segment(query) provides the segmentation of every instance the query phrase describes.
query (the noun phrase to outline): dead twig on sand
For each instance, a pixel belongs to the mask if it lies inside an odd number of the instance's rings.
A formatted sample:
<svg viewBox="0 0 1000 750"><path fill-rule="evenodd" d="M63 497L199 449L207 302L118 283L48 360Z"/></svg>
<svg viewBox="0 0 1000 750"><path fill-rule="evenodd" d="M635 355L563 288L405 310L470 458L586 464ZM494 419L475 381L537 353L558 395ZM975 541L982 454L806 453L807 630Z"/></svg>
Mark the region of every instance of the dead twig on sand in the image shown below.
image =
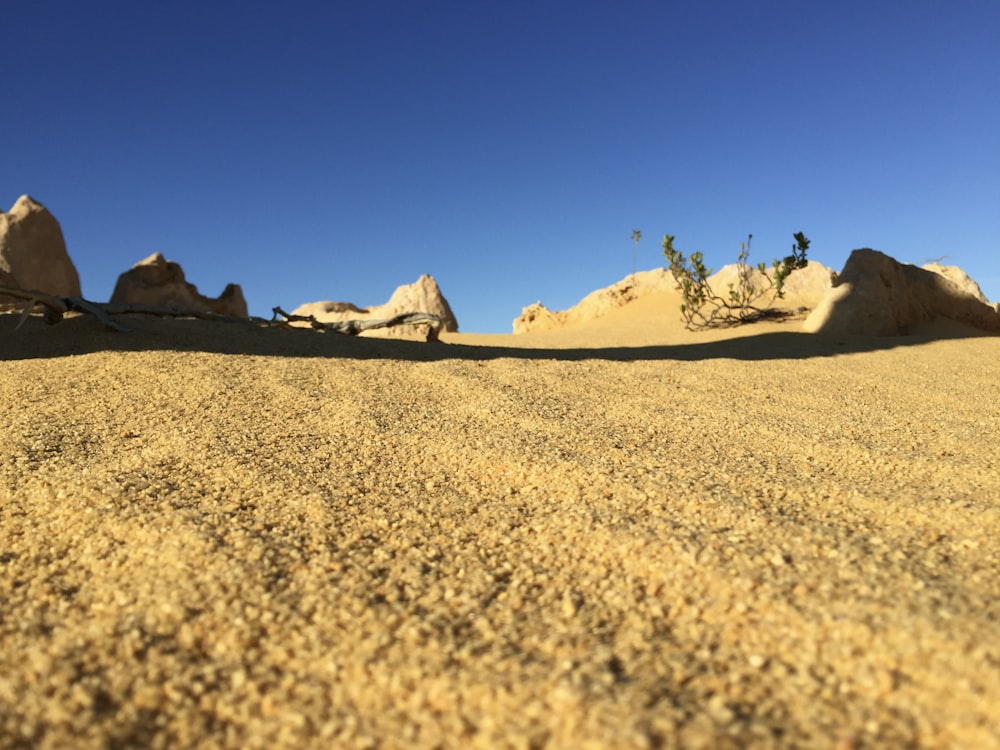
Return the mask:
<svg viewBox="0 0 1000 750"><path fill-rule="evenodd" d="M37 291L0 287L0 296L12 297L26 301L19 321L15 329L19 329L37 305L44 306L47 321L51 324L59 322L65 313L72 311L94 315L108 330L125 331L130 330L110 316L136 313L165 317L191 318L256 325L264 327L276 327L289 328L291 322L308 322L313 329L350 335L357 335L363 331L403 325L427 325L427 341L438 341L443 322L439 316L420 312L401 314L389 319L375 320L354 320L331 322L320 322L313 316L292 315L277 307L273 308L273 317L269 320L256 317L248 318L209 312L160 307L134 303L97 303L78 297L61 297Z"/></svg>
<svg viewBox="0 0 1000 750"><path fill-rule="evenodd" d="M77 311L91 314L98 318L108 329L121 331L128 330L110 318L108 314L100 304L91 302L79 297L60 297L33 290L26 290L7 288L0 288L0 296L7 296L27 300L16 328L21 327L34 307L39 304L44 306L48 323L58 322L67 311Z"/></svg>

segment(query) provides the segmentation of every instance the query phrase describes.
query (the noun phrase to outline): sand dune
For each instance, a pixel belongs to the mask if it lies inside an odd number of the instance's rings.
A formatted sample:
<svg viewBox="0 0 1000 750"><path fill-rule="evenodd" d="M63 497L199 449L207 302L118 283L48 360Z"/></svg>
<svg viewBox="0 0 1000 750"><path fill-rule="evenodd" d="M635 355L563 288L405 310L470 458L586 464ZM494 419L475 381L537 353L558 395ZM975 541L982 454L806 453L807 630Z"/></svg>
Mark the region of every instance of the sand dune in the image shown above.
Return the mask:
<svg viewBox="0 0 1000 750"><path fill-rule="evenodd" d="M0 747L1000 747L1000 453L1000 339L955 326L931 326L905 339L802 335L793 321L695 335L680 328L674 296L647 296L586 326L519 336L446 335L442 344L366 339L193 321L130 318L131 333L108 333L86 316L47 326L35 319L15 333L16 316L0 316L0 389L6 447L0 462Z"/></svg>

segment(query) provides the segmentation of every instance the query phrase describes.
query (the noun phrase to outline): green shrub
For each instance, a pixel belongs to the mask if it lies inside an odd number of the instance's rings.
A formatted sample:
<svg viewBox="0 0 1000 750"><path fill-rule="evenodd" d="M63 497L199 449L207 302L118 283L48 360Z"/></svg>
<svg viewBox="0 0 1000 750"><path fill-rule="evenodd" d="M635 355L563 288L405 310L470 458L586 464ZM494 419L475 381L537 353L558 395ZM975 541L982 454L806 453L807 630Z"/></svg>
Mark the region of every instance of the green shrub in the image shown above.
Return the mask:
<svg viewBox="0 0 1000 750"><path fill-rule="evenodd" d="M634 279L636 271L636 263L637 249L642 236L642 231L637 229L632 231L631 238L634 244L632 266L632 281L634 284Z"/></svg>
<svg viewBox="0 0 1000 750"><path fill-rule="evenodd" d="M752 235L742 244L737 263L737 282L729 285L727 297L719 296L707 281L713 270L704 266L703 253L696 252L687 257L673 247L674 236L665 234L662 244L668 267L682 294L681 312L688 329L732 326L769 318L781 317L787 313L770 308L776 299L783 298L783 286L790 272L808 265L806 253L810 243L802 232L792 235L796 241L791 254L780 260L775 259L770 272L762 261L756 268L763 278L755 283L753 268L747 263Z"/></svg>

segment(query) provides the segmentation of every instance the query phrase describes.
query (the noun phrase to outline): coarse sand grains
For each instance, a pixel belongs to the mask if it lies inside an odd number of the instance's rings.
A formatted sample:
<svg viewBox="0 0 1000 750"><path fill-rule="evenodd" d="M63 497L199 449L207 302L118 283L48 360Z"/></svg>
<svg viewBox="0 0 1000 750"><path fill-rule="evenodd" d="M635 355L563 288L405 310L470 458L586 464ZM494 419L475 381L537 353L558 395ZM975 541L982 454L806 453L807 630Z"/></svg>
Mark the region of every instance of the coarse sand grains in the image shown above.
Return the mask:
<svg viewBox="0 0 1000 750"><path fill-rule="evenodd" d="M558 349L553 338L455 337L441 344L342 339L306 331L251 331L203 321L131 321L132 334L105 333L88 317L13 331L15 317L0 315L0 402L4 448L0 460L0 747L79 748L481 747L546 748L997 748L1000 741L1000 337L827 341L763 328L685 345Z"/></svg>

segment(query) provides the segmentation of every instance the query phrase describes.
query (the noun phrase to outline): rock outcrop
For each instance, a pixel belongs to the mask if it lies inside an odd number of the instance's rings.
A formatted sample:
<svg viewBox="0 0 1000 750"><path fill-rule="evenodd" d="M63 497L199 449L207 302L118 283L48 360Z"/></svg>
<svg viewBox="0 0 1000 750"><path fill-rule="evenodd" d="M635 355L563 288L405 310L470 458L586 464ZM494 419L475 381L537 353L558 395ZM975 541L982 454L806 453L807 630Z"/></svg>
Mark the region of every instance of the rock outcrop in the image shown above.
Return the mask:
<svg viewBox="0 0 1000 750"><path fill-rule="evenodd" d="M82 296L78 272L68 254L61 228L58 222L44 206L26 195L22 195L7 214L0 211L0 284L14 286L22 289L42 291L52 295L64 297Z"/></svg>
<svg viewBox="0 0 1000 750"><path fill-rule="evenodd" d="M955 284L965 293L978 299L984 303L991 304L987 298L983 293L978 283L973 280L963 269L957 266L945 266L938 263L932 263L921 266L925 270L931 271L946 278Z"/></svg>
<svg viewBox="0 0 1000 750"><path fill-rule="evenodd" d="M821 300L831 286L831 269L815 261L809 261L804 268L794 270L785 280L783 288L784 298L775 300L776 307L803 306L812 308ZM714 292L721 297L728 298L730 283L735 287L739 280L739 268L736 263L725 266L707 279ZM770 283L757 268L751 267L751 283L758 289L768 288ZM774 294L768 291L757 306L763 306ZM768 267L768 272L773 278L773 270Z"/></svg>
<svg viewBox="0 0 1000 750"><path fill-rule="evenodd" d="M986 331L1000 333L1000 310L985 301L974 282L975 290L966 282L957 283L947 276L962 278L951 272L947 275L899 262L884 254L869 248L852 251L835 284L803 324L803 331L818 333L881 335L905 335L913 325L945 318Z"/></svg>
<svg viewBox="0 0 1000 750"><path fill-rule="evenodd" d="M601 317L611 311L621 307L639 296L659 290L672 289L675 285L668 270L662 268L633 274L610 286L590 293L574 306L563 311L551 311L539 301L523 309L521 315L513 321L513 333L517 334L550 330L581 323Z"/></svg>
<svg viewBox="0 0 1000 750"><path fill-rule="evenodd" d="M677 285L668 269L662 268L634 274L610 286L590 293L576 305L564 311L552 311L539 302L524 308L520 316L513 321L513 334L539 332L592 321L641 297L655 293L674 292ZM785 299L776 302L783 307L812 306L818 303L830 285L830 269L811 260L805 268L794 271L785 281ZM707 279L717 294L724 297L728 294L728 285L737 283L739 270L736 263L724 267ZM764 286L758 270L752 269L756 284Z"/></svg>
<svg viewBox="0 0 1000 750"><path fill-rule="evenodd" d="M324 301L304 304L294 310L291 314L307 316L312 315L320 322L336 322L350 320L388 319L401 314L419 312L434 314L441 318L443 325L441 330L447 332L458 332L458 321L432 275L423 274L416 282L398 287L386 303L366 308L360 308L349 302ZM418 324L414 326L399 326L371 331L361 335L384 336L406 338L427 338L422 325Z"/></svg>
<svg viewBox="0 0 1000 750"><path fill-rule="evenodd" d="M187 282L181 266L175 262L167 261L161 253L154 253L135 265L128 271L119 275L110 303L128 303L244 317L248 316L247 305L240 286L236 284L229 284L218 298L205 297L199 293L196 286Z"/></svg>
<svg viewBox="0 0 1000 750"><path fill-rule="evenodd" d="M512 326L514 334L545 331L559 328L565 325L567 311L551 311L539 301L522 309L522 313L513 322Z"/></svg>

